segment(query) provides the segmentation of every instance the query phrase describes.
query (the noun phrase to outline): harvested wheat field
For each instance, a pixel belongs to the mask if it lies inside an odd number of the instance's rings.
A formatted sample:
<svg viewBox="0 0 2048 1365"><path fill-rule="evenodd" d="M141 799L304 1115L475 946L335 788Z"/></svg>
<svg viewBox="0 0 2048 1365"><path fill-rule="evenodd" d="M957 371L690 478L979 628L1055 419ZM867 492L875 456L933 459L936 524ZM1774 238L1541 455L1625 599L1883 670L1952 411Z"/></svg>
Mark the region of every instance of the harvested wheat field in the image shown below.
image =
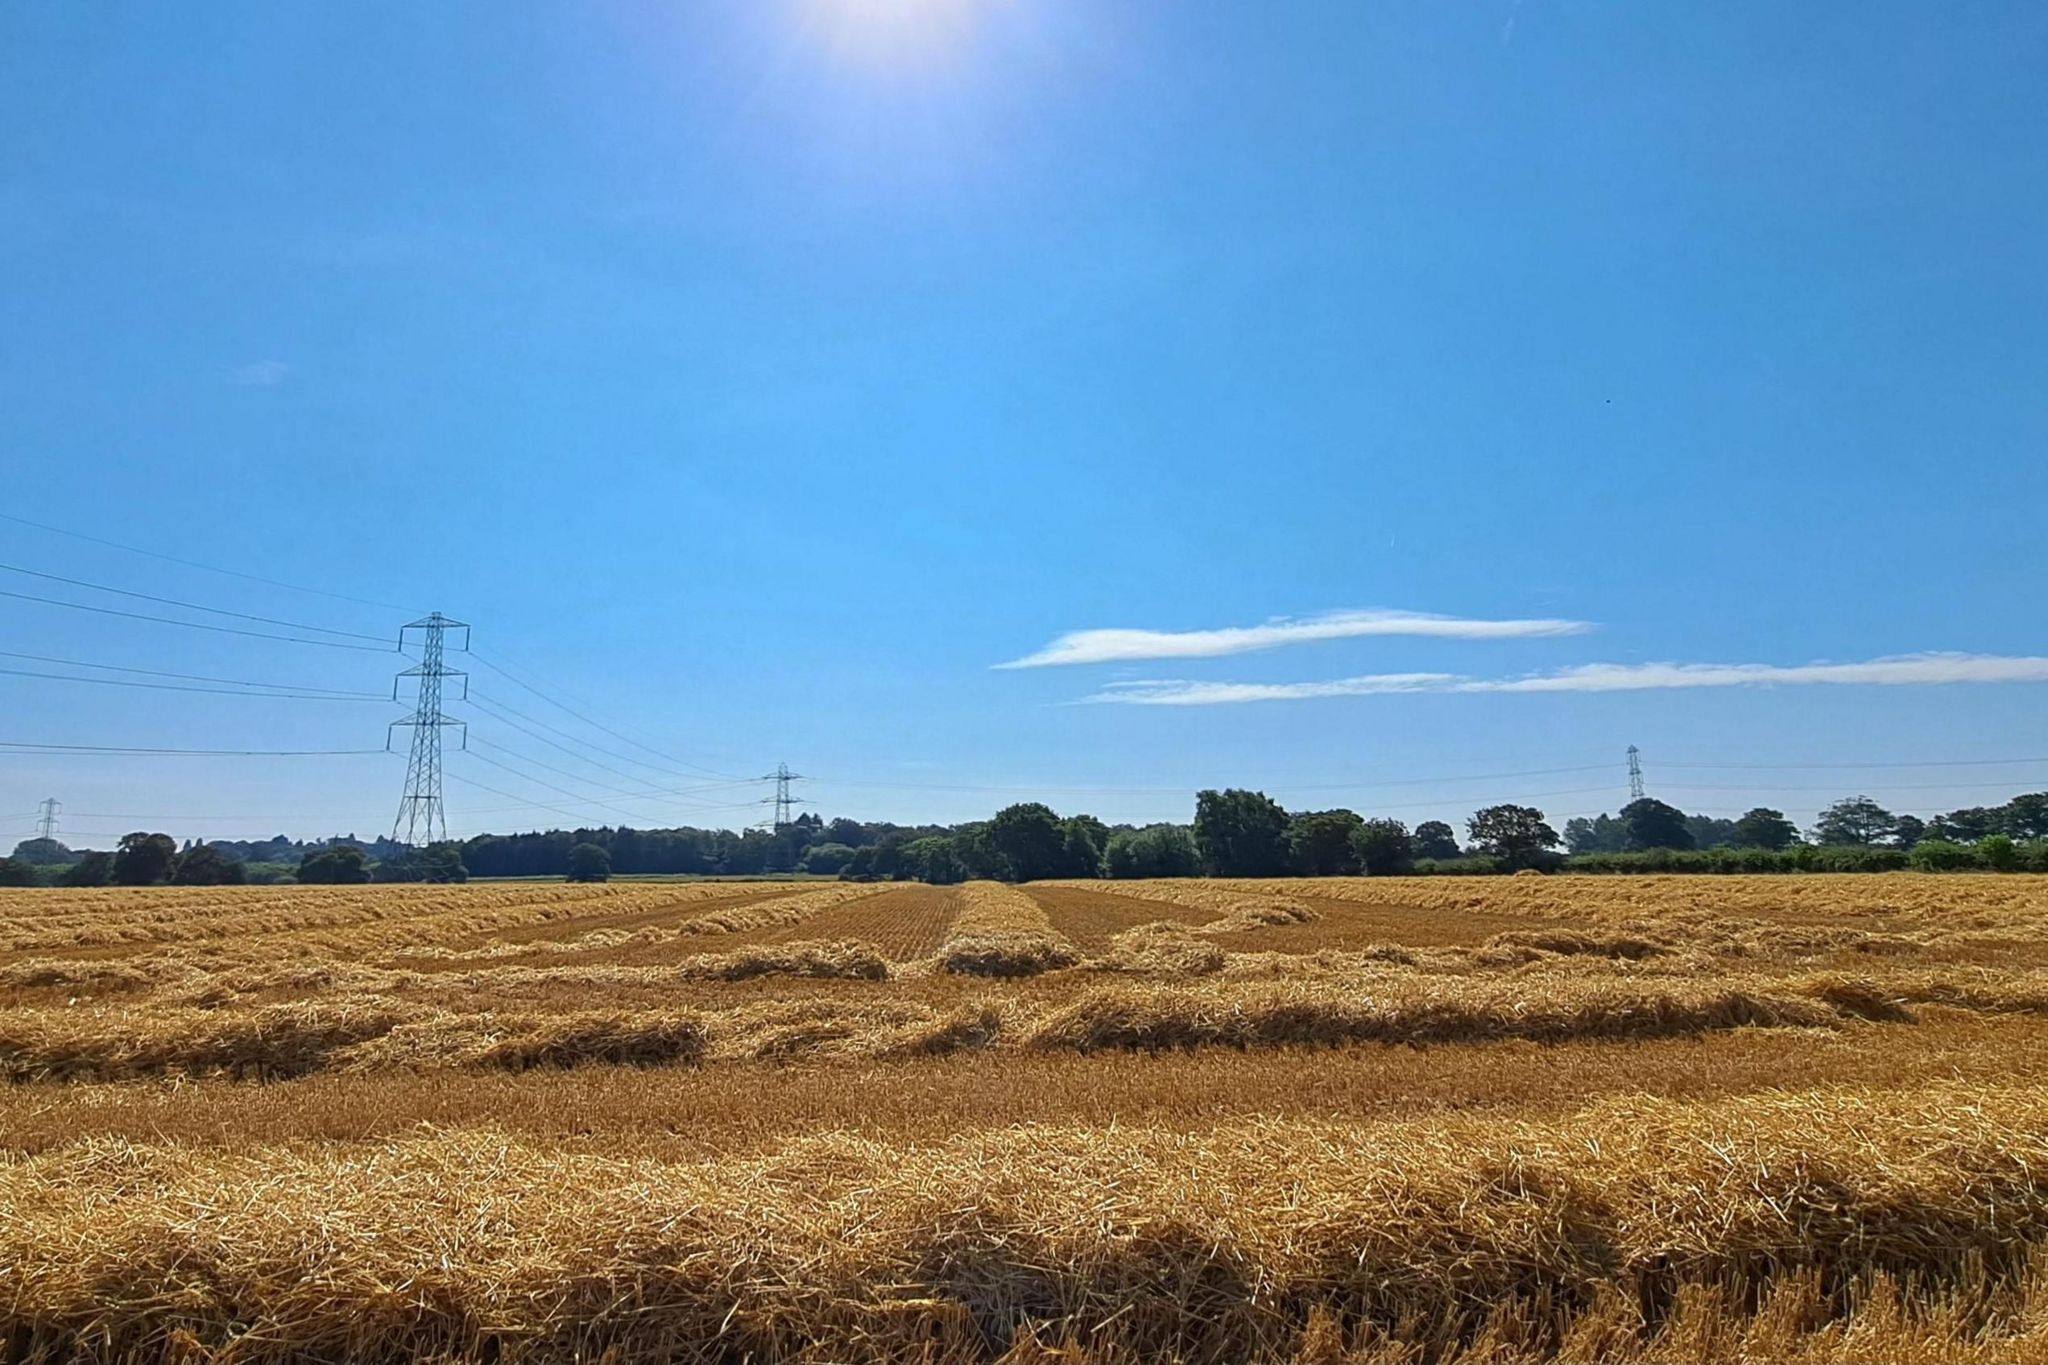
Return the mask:
<svg viewBox="0 0 2048 1365"><path fill-rule="evenodd" d="M921 886L822 883L0 891L0 1276L10 1360L830 1361L1375 1361L2048 1360L2048 877L1891 875L1747 878L1562 877Z"/></svg>

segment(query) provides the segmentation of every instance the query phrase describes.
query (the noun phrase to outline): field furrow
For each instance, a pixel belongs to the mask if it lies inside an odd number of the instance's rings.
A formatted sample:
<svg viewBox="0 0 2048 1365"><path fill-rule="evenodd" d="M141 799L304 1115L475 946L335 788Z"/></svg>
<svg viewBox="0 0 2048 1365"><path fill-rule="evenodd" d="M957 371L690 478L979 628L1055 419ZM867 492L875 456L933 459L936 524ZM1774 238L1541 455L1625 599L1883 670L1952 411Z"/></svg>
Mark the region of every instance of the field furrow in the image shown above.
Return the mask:
<svg viewBox="0 0 2048 1365"><path fill-rule="evenodd" d="M825 910L802 923L776 931L766 941L782 943L806 940L833 941L861 941L871 944L892 961L903 962L925 959L937 953L946 942L962 905L958 889L907 885L879 891L874 895Z"/></svg>
<svg viewBox="0 0 2048 1365"><path fill-rule="evenodd" d="M1098 951L1117 934L1146 923L1173 922L1196 927L1218 917L1216 910L1183 904L1170 900L1111 894L1096 889L1101 884L1033 883L1022 888L1044 911L1052 927L1089 952ZM1154 888L1161 883L1147 883Z"/></svg>

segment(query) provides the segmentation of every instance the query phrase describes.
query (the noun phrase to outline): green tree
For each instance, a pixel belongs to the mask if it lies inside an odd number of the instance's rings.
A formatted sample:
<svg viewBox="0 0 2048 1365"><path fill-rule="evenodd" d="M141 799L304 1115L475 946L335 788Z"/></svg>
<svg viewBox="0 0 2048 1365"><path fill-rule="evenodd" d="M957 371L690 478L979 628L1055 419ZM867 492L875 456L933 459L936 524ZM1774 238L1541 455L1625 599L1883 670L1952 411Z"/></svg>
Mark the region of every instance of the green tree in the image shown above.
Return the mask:
<svg viewBox="0 0 2048 1365"><path fill-rule="evenodd" d="M1693 848L1694 842L1684 814L1676 808L1654 798L1644 797L1631 801L1620 809L1619 818L1626 832L1626 851L1644 851L1656 849L1687 850Z"/></svg>
<svg viewBox="0 0 2048 1365"><path fill-rule="evenodd" d="M1386 876L1405 875L1414 869L1414 844L1403 822L1387 818L1365 819L1351 836L1352 847L1358 858L1360 870L1367 876Z"/></svg>
<svg viewBox="0 0 2048 1365"><path fill-rule="evenodd" d="M113 856L106 851L92 850L84 853L81 858L63 873L60 879L61 884L68 887L104 887L112 882Z"/></svg>
<svg viewBox="0 0 2048 1365"><path fill-rule="evenodd" d="M611 874L611 857L608 849L601 845L587 841L576 844L570 851L566 881L582 883L595 883L608 881Z"/></svg>
<svg viewBox="0 0 2048 1365"><path fill-rule="evenodd" d="M75 860L75 856L67 846L54 839L36 837L19 841L12 856L22 862L37 866L68 864Z"/></svg>
<svg viewBox="0 0 2048 1365"><path fill-rule="evenodd" d="M1206 790L1197 793L1193 837L1205 874L1213 876L1263 877L1283 875L1287 869L1288 851L1286 835L1289 819L1285 811L1262 792L1236 789Z"/></svg>
<svg viewBox="0 0 2048 1365"><path fill-rule="evenodd" d="M1061 824L1063 847L1060 875L1072 878L1098 878L1102 876L1103 856L1108 837L1107 827L1097 818L1086 814L1067 818Z"/></svg>
<svg viewBox="0 0 2048 1365"><path fill-rule="evenodd" d="M1687 814L1684 822L1693 840L1693 847L1702 850L1729 845L1732 841L1735 820L1699 814Z"/></svg>
<svg viewBox="0 0 2048 1365"><path fill-rule="evenodd" d="M2002 831L2017 840L2037 840L2048 838L2048 791L2015 796L2003 809Z"/></svg>
<svg viewBox="0 0 2048 1365"><path fill-rule="evenodd" d="M1836 801L1821 812L1814 828L1815 841L1821 845L1850 846L1874 846L1891 837L1897 829L1897 818L1869 797L1858 795Z"/></svg>
<svg viewBox="0 0 2048 1365"><path fill-rule="evenodd" d="M382 883L462 883L468 879L467 867L462 860L460 846L453 843L435 843L422 848L410 850L400 857L379 862L371 868L371 880ZM566 868L567 860L566 855L556 866Z"/></svg>
<svg viewBox="0 0 2048 1365"><path fill-rule="evenodd" d="M798 870L808 873L829 876L840 874L854 855L855 848L842 843L828 842L810 846Z"/></svg>
<svg viewBox="0 0 2048 1365"><path fill-rule="evenodd" d="M1892 840L1894 846L1903 850L1912 850L1926 836L1926 824L1916 816L1909 814L1900 814L1896 819Z"/></svg>
<svg viewBox="0 0 2048 1365"><path fill-rule="evenodd" d="M1626 850L1628 835L1625 823L1604 813L1592 818L1575 817L1567 821L1564 831L1565 846L1568 852L1575 855L1622 852Z"/></svg>
<svg viewBox="0 0 2048 1365"><path fill-rule="evenodd" d="M1357 875L1360 867L1358 852L1351 841L1364 822L1353 811L1341 810L1306 812L1291 816L1285 831L1290 869L1297 875L1311 877Z"/></svg>
<svg viewBox="0 0 2048 1365"><path fill-rule="evenodd" d="M170 884L194 886L239 885L246 881L246 869L243 863L229 858L213 847L201 844L185 850L177 857L170 875Z"/></svg>
<svg viewBox="0 0 2048 1365"><path fill-rule="evenodd" d="M1924 837L1958 843L1973 844L1987 835L1998 831L2003 818L2003 812L1981 807L1961 809L1936 816L1929 823Z"/></svg>
<svg viewBox="0 0 2048 1365"><path fill-rule="evenodd" d="M371 874L364 851L355 846L337 846L303 855L297 874L298 882L310 884L361 884L371 881Z"/></svg>
<svg viewBox="0 0 2048 1365"><path fill-rule="evenodd" d="M944 835L935 835L912 840L902 846L901 857L902 875L934 885L949 885L968 880L969 871L958 840Z"/></svg>
<svg viewBox="0 0 2048 1365"><path fill-rule="evenodd" d="M167 834L135 832L122 837L114 854L112 872L114 882L121 885L140 886L160 884L168 878L178 854L177 844Z"/></svg>
<svg viewBox="0 0 2048 1365"><path fill-rule="evenodd" d="M1415 855L1419 858L1439 861L1457 858L1462 855L1453 830L1448 823L1432 820L1420 823L1414 830L1412 838Z"/></svg>
<svg viewBox="0 0 2048 1365"><path fill-rule="evenodd" d="M1067 861L1067 837L1057 813L1041 803L1017 803L998 812L982 830L982 842L999 864L1001 880L1023 882L1063 875Z"/></svg>
<svg viewBox="0 0 2048 1365"><path fill-rule="evenodd" d="M1787 848L1798 839L1798 830L1778 809L1753 808L1736 820L1730 843L1737 848L1757 848L1775 851Z"/></svg>
<svg viewBox="0 0 2048 1365"><path fill-rule="evenodd" d="M1560 842L1559 836L1545 820L1542 812L1536 808L1511 804L1502 804L1476 811L1467 824L1469 838L1477 851L1497 859L1508 870L1542 866L1555 860L1549 854Z"/></svg>
<svg viewBox="0 0 2048 1365"><path fill-rule="evenodd" d="M37 874L34 867L26 861L13 857L0 858L0 887L30 887L38 884Z"/></svg>
<svg viewBox="0 0 2048 1365"><path fill-rule="evenodd" d="M841 844L850 848L859 848L871 842L866 829L858 822L846 817L840 817L829 821L822 833L821 842Z"/></svg>
<svg viewBox="0 0 2048 1365"><path fill-rule="evenodd" d="M1189 830L1185 827L1171 824L1158 824L1135 830L1119 830L1110 837L1105 849L1105 869L1108 877L1122 879L1179 878L1200 875L1200 860Z"/></svg>

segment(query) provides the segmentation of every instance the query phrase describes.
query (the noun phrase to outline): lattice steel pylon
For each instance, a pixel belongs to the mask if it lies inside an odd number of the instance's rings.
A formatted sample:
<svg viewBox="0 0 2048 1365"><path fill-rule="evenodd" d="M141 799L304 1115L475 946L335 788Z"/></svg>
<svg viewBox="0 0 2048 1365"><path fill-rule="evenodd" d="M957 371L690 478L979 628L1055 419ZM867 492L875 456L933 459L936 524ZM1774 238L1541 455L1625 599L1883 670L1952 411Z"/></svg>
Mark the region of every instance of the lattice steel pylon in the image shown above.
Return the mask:
<svg viewBox="0 0 2048 1365"><path fill-rule="evenodd" d="M1631 744L1627 750L1628 767L1631 803L1645 798L1645 785L1638 746Z"/></svg>
<svg viewBox="0 0 2048 1365"><path fill-rule="evenodd" d="M39 806L40 816L37 823L38 839L47 842L54 842L58 827L58 815L61 810L61 802L53 797L43 799Z"/></svg>
<svg viewBox="0 0 2048 1365"><path fill-rule="evenodd" d="M794 804L804 804L803 799L791 797L790 786L791 781L804 780L803 775L791 772L786 762L779 764L775 772L764 774L760 780L776 782L775 795L763 799L762 804L773 805L773 814L768 826L777 832L791 824L790 809Z"/></svg>
<svg viewBox="0 0 2048 1365"><path fill-rule="evenodd" d="M387 750L395 727L408 726L413 728L405 785L392 832L393 841L410 846L447 839L441 775L441 728L448 725L462 728L466 749L466 723L446 716L441 709L443 679L463 678L463 700L467 699L467 672L447 668L443 662L446 631L462 630L461 651L469 648L469 626L435 612L400 629L399 644L404 649L408 632L421 631L420 663L395 675L392 698L397 701L403 678L418 678L415 709L412 718L393 722L387 730Z"/></svg>

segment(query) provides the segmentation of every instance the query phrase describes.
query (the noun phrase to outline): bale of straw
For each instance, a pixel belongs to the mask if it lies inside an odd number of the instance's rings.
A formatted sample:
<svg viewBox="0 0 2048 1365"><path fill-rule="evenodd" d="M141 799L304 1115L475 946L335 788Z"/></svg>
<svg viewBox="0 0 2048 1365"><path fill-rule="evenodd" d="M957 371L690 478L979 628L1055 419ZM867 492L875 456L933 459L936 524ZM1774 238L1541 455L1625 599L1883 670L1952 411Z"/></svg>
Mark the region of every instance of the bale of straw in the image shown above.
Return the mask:
<svg viewBox="0 0 2048 1365"><path fill-rule="evenodd" d="M1178 922L1165 921L1141 924L1112 937L1105 952L1089 964L1102 971L1166 977L1188 977L1214 974L1224 969L1229 957L1219 946L1200 937Z"/></svg>
<svg viewBox="0 0 2048 1365"><path fill-rule="evenodd" d="M861 940L814 940L743 948L724 954L707 954L690 958L677 971L685 979L740 981L765 976L854 979L878 981L887 979L890 973L889 961L872 945Z"/></svg>
<svg viewBox="0 0 2048 1365"><path fill-rule="evenodd" d="M654 1066L672 1064L693 1064L703 1059L707 1036L705 1024L695 1016L638 1012L572 1014L533 1022L517 1033L486 1046L473 1057L476 1066L517 1071L539 1067L570 1068L588 1065Z"/></svg>
<svg viewBox="0 0 2048 1365"><path fill-rule="evenodd" d="M1563 956L1594 956L1637 961L1669 952L1668 945L1652 939L1621 933L1559 929L1513 930L1493 935L1484 946L1499 949L1523 948Z"/></svg>
<svg viewBox="0 0 2048 1365"><path fill-rule="evenodd" d="M1056 935L1026 932L998 932L951 939L939 953L939 965L949 973L988 977L1025 977L1073 966L1081 957L1070 943Z"/></svg>
<svg viewBox="0 0 2048 1365"><path fill-rule="evenodd" d="M1235 900L1233 908L1220 918L1200 925L1193 932L1205 934L1221 934L1245 932L1265 928L1314 922L1322 918L1319 912L1298 901L1282 897L1261 897Z"/></svg>

